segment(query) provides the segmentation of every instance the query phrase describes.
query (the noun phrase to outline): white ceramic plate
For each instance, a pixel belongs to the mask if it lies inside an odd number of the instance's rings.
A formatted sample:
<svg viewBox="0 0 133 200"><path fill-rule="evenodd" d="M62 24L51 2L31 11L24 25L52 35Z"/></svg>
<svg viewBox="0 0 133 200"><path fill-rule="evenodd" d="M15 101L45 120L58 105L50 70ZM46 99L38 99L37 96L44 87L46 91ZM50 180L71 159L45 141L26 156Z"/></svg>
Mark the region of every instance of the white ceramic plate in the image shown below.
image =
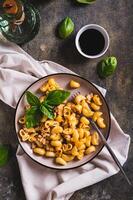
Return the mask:
<svg viewBox="0 0 133 200"><path fill-rule="evenodd" d="M109 109L105 99L97 88L91 83L85 79L79 76L71 74L63 73L58 73L60 74L55 74L46 76L38 80L28 87L26 91L30 91L34 93L36 93L36 92L40 86L50 78L54 78L56 82L58 82L61 87L65 90L70 90L72 95L77 92L79 91L81 94L85 95L91 92L99 95L101 99L103 104L102 106L102 110L106 125L107 125L106 129L101 130L107 139L108 138L110 130L110 123L111 125L110 114ZM66 166L62 166L55 163L53 158L51 158L41 157L34 154L31 149L30 144L21 141L18 132L20 128L18 123L18 119L24 114L24 108L26 104L26 100L25 95L24 96L25 90L19 101L16 109L15 120L15 127L18 139L21 146L26 153L35 161L44 166L55 169L72 169L80 166L83 165L91 160L98 155L98 154L101 150L103 146L102 141L100 144L97 148L96 152L93 153L89 155L87 155L81 160L76 160L69 162ZM81 87L77 89L70 89L68 84L70 80L74 80L80 83Z"/></svg>

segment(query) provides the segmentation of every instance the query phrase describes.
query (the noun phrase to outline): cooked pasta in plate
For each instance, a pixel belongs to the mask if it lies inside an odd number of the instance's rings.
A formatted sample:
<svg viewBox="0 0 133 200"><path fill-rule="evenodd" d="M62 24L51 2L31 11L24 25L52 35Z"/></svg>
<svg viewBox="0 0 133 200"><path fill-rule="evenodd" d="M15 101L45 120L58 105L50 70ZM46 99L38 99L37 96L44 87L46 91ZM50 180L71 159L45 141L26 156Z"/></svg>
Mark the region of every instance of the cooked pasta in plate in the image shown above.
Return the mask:
<svg viewBox="0 0 133 200"><path fill-rule="evenodd" d="M39 84L35 84L36 87L33 88L34 84L26 90L21 99L18 105L21 104L20 114L17 108L16 115L16 128L18 135L19 140L23 148L26 152L31 157L38 162L44 165L52 168L63 169L67 169L76 167L85 163L94 157L99 152L103 145L100 139L98 134L92 127L89 120L91 118L95 121L106 137L108 136L109 126L109 117L108 110L104 110L106 105L104 100L100 93L96 90L83 90L85 80L74 75L69 75L71 76L65 80L65 82L58 81L59 75L52 75L43 80L42 78Z"/></svg>

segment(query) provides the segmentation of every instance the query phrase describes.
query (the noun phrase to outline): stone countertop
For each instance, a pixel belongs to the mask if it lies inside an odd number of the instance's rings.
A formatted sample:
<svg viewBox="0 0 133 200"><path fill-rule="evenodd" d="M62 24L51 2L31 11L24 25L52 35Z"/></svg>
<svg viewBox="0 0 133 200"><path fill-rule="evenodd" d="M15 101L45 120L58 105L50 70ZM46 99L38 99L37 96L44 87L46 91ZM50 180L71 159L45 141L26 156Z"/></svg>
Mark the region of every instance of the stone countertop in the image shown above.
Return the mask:
<svg viewBox="0 0 133 200"><path fill-rule="evenodd" d="M41 26L38 34L34 40L23 46L23 49L36 59L41 60L45 59L54 61L63 65L72 70L91 81L99 85L104 87L108 90L106 98L112 112L118 121L123 130L132 137L133 127L133 92L132 88L133 84L133 49L132 51L133 43L133 1L129 0L123 0L119 1L113 0L97 0L96 3L89 6L84 6L76 5L73 0L50 0L46 1L42 0L34 0L35 5L39 9L41 16ZM90 60L82 58L75 49L74 40L76 32L84 25L89 24L90 23L96 23L106 28L110 36L110 47L106 55L115 55L118 59L118 67L116 73L112 76L102 81L97 75L96 70L96 66L99 59ZM18 167L15 155L17 144L17 140L14 131L13 118L14 110L0 101L0 143L7 143L11 145L12 149L10 162L6 166L0 169L0 200L25 200L25 198L22 186ZM121 173L120 173L108 179L94 185L75 192L71 199L72 200L133 200L133 190L129 188ZM66 16L70 16L75 23L75 30L71 37L65 40L61 40L56 36L57 24ZM131 143L128 160L123 167L133 183L133 143ZM40 47L43 43L43 52Z"/></svg>

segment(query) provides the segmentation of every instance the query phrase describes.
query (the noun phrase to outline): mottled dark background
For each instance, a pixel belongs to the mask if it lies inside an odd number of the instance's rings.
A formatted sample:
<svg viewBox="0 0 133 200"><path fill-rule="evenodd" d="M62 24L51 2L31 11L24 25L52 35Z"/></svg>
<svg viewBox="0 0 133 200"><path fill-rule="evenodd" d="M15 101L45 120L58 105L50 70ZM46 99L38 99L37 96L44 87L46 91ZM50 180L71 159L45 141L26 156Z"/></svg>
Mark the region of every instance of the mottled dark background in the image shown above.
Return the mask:
<svg viewBox="0 0 133 200"><path fill-rule="evenodd" d="M95 4L88 6L80 6L75 4L73 0L34 0L33 2L39 10L41 15L41 25L39 33L34 40L23 46L23 49L38 60L48 59L59 63L65 66L91 81L92 81L108 89L107 100L112 112L118 121L123 130L132 137L133 127L133 93L132 89L133 85L133 49L132 51L133 43L133 0L97 0ZM89 24L90 23L96 23L106 28L110 36L111 44L110 42L110 47L106 55L115 55L118 59L118 67L116 73L105 80L100 80L96 73L96 66L99 59L89 60L82 58L75 49L74 40L76 33L83 25ZM14 110L0 101L0 142L10 144L12 148L11 158L7 166L0 169L0 200L25 200L25 198L21 183L18 166L16 160L15 154L17 146L17 142L13 126L13 120ZM120 172L119 174L92 186L78 191L72 196L71 200L133 200L133 191L129 188ZM73 34L69 39L63 40L58 39L55 33L56 33L57 25L65 16L70 16L75 23L75 30ZM128 160L123 167L133 183L133 144L131 143ZM43 43L43 52L42 50L42 46Z"/></svg>

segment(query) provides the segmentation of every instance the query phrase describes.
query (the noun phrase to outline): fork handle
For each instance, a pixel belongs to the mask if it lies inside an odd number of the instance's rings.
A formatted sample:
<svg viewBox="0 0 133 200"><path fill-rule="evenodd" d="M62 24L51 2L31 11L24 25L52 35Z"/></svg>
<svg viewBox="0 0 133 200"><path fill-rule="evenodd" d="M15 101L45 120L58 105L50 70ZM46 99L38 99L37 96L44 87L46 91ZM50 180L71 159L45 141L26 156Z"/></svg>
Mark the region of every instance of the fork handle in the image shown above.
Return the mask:
<svg viewBox="0 0 133 200"><path fill-rule="evenodd" d="M111 148L108 144L105 138L100 130L97 126L94 121L91 120L91 122L92 126L96 129L99 134L99 135L101 138L104 144L108 150L115 162L124 176L129 185L132 186L132 184L126 174L122 167L122 166L115 154Z"/></svg>

